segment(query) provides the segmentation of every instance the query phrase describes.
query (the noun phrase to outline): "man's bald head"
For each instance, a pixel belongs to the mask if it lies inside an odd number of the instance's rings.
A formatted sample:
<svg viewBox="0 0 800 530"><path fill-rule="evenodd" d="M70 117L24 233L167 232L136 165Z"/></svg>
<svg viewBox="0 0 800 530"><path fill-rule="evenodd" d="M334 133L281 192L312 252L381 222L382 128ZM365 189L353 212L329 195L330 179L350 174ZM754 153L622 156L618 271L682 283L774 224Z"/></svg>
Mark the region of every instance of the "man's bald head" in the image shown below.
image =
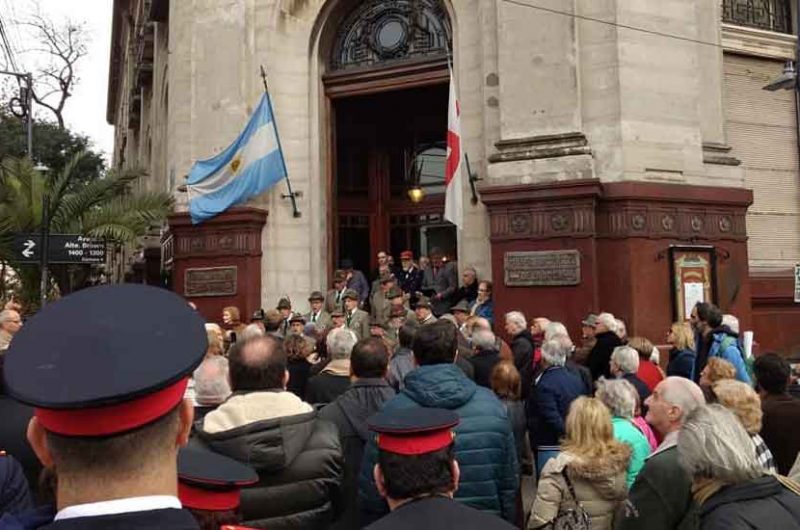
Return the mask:
<svg viewBox="0 0 800 530"><path fill-rule="evenodd" d="M491 326L489 322L486 318L482 317L477 317L473 324L473 332L480 329L481 330L491 331Z"/></svg>
<svg viewBox="0 0 800 530"><path fill-rule="evenodd" d="M703 392L697 384L685 378L672 376L665 379L658 384L651 395L645 402L649 407L646 418L648 422L664 435L670 432L679 430L689 414L698 407L705 404L705 398Z"/></svg>
<svg viewBox="0 0 800 530"><path fill-rule="evenodd" d="M260 391L285 388L287 368L287 360L282 342L271 336L263 336L251 340L245 343L240 347L232 350L229 357L231 386L233 392L250 391Z"/></svg>

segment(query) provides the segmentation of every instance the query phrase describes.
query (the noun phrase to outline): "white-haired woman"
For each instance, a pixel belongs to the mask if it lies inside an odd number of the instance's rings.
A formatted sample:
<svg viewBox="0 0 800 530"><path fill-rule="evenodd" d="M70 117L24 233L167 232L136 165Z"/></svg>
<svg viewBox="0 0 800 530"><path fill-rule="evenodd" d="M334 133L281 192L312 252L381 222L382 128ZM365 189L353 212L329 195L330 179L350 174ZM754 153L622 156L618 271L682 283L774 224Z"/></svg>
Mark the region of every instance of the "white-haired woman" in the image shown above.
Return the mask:
<svg viewBox="0 0 800 530"><path fill-rule="evenodd" d="M596 397L607 406L612 415L612 425L615 439L628 445L631 450L631 458L628 465L626 478L628 488L630 488L644 465L651 451L651 447L647 438L633 422L637 407L638 395L636 390L629 382L622 379L607 380L601 377L597 384Z"/></svg>
<svg viewBox="0 0 800 530"><path fill-rule="evenodd" d="M692 478L692 492L695 503L699 508L699 529L704 530L747 530L800 529L800 487L789 479L768 473L757 460L752 440L734 414L720 404L699 407L689 415L680 432L678 439L678 448L681 464Z"/></svg>
<svg viewBox="0 0 800 530"><path fill-rule="evenodd" d="M615 332L616 328L616 320L613 314L609 313L602 313L597 316L595 324L595 336L596 342L589 354L587 365L592 373L592 377L595 381L601 376L608 378L611 376L609 363L613 349L623 344Z"/></svg>
<svg viewBox="0 0 800 530"><path fill-rule="evenodd" d="M637 375L640 362L640 358L638 352L634 349L628 346L619 346L613 350L610 362L610 372L613 377L624 379L633 385L639 395L639 402L643 404L649 396L651 392L648 386Z"/></svg>

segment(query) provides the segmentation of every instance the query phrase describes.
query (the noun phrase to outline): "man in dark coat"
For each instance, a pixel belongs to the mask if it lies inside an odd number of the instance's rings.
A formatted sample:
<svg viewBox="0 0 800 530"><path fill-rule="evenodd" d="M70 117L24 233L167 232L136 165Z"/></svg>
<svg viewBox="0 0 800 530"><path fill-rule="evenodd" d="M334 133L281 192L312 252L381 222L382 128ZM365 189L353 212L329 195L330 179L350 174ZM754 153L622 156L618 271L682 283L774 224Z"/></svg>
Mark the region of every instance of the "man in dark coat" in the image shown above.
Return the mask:
<svg viewBox="0 0 800 530"><path fill-rule="evenodd" d="M29 421L33 415L33 408L16 401L7 394L3 382L3 364L5 359L5 355L0 355L0 416L4 425L0 429L0 449L12 456L20 463L29 484L35 489L38 481L42 466L26 440L26 433Z"/></svg>
<svg viewBox="0 0 800 530"><path fill-rule="evenodd" d="M595 327L596 332L595 337L596 342L589 355L587 364L592 374L594 382L601 376L608 378L610 377L610 360L613 349L623 344L621 340L615 333L616 319L611 313L602 313L597 316Z"/></svg>
<svg viewBox="0 0 800 530"><path fill-rule="evenodd" d="M431 260L431 264L430 268L426 269L423 274L422 290L430 299L432 306L433 313L438 317L448 312L451 305L451 299L458 287L457 272L457 268L455 262L445 262L441 249L435 247L431 251L430 256Z"/></svg>
<svg viewBox="0 0 800 530"><path fill-rule="evenodd" d="M487 388L491 388L491 377L492 371L497 363L500 362L499 352L496 348L496 340L494 335L491 331L481 330L476 330L472 336L472 342L474 349L474 354L468 359L474 368L474 380L477 384Z"/></svg>
<svg viewBox="0 0 800 530"><path fill-rule="evenodd" d="M183 509L176 495L178 448L187 443L194 411L191 402L183 399L189 376L205 355L207 340L202 318L180 297L164 289L134 284L97 286L74 293L42 308L16 336L5 358L4 372L8 393L35 408L35 415L29 424L27 437L40 461L56 475L57 519L41 528L52 530L136 529L149 528L190 530L199 528L191 514Z"/></svg>
<svg viewBox="0 0 800 530"><path fill-rule="evenodd" d="M530 392L533 379L533 366L534 346L533 339L528 329L525 317L521 312L513 311L506 315L505 320L505 331L512 338L511 347L513 354L515 366L519 372L521 377L521 390L523 399L527 399Z"/></svg>
<svg viewBox="0 0 800 530"><path fill-rule="evenodd" d="M352 259L344 259L341 263L341 268L345 274L347 289L351 289L357 292L359 304L364 304L369 296L370 286L364 274L359 270L354 270Z"/></svg>
<svg viewBox="0 0 800 530"><path fill-rule="evenodd" d="M459 486L460 472L459 465L454 458L454 433L452 429L459 421L458 415L449 410L428 408L419 410L409 409L379 414L370 418L370 428L377 432L379 457L373 472L379 492L388 503L391 513L368 527L369 530L386 530L423 528L477 530L510 530L516 527L498 518L466 506L452 499Z"/></svg>
<svg viewBox="0 0 800 530"><path fill-rule="evenodd" d="M469 307L474 303L477 298L479 281L478 283L477 273L474 267L466 267L462 274L462 284L456 291L451 301L453 305L463 301L467 307L467 312Z"/></svg>
<svg viewBox="0 0 800 530"><path fill-rule="evenodd" d="M393 354L389 362L387 379L391 386L397 391L401 391L405 386L404 382L405 376L416 368L412 348L413 342L417 327L405 323L398 331L398 337L399 345Z"/></svg>
<svg viewBox="0 0 800 530"><path fill-rule="evenodd" d="M401 271L398 272L398 284L402 291L415 300L411 300L412 304L416 302L416 293L420 291L423 279L423 272L414 264L413 257L413 252L408 250L401 252L400 256L401 260Z"/></svg>
<svg viewBox="0 0 800 530"><path fill-rule="evenodd" d="M787 387L791 373L791 368L787 361L775 353L769 353L761 356L755 360L753 368L757 386L761 399L763 415L762 422L761 436L773 455L780 474L787 475L792 467L800 449L800 431L795 429L800 425L800 401L790 396L787 392Z"/></svg>
<svg viewBox="0 0 800 530"><path fill-rule="evenodd" d="M358 342L353 349L350 359L351 372L355 379L350 389L319 411L319 418L331 422L337 426L344 455L344 475L342 489L343 495L344 513L331 528L345 530L359 528L359 516L357 506L357 480L362 461L364 446L369 436L367 418L378 412L385 402L396 394L385 379L388 362L388 353L382 341L376 338L367 338Z"/></svg>
<svg viewBox="0 0 800 530"><path fill-rule="evenodd" d="M694 528L694 526L683 526L692 516L692 480L679 462L677 446L679 432L690 413L705 402L702 390L693 382L681 377L667 377L658 384L647 402L648 408L646 420L663 438L662 442L647 459L630 490L629 498L635 509L628 512L626 516L617 517L615 530L674 530L680 528Z"/></svg>
<svg viewBox="0 0 800 530"><path fill-rule="evenodd" d="M455 493L456 500L511 521L515 520L519 482L515 443L510 423L504 406L491 390L481 387L470 381L454 363L456 348L456 328L450 322L439 322L419 328L412 347L418 367L405 377L405 388L395 397L385 403L383 411L389 413L410 409L418 412L425 408L445 408L458 414L460 422L456 430L455 453L461 472L461 486ZM372 471L378 460L378 452L373 438L367 444L359 480L359 497L362 513L362 523L367 523L386 514L389 508L377 491Z"/></svg>
<svg viewBox="0 0 800 530"><path fill-rule="evenodd" d="M343 468L341 445L335 424L320 419L312 406L285 389L288 381L287 361L282 342L267 336L253 339L231 354L230 363L231 386L234 393L228 400L206 416L197 433L196 444L251 466L259 474L259 484L241 491L242 525L279 530L328 527L338 516Z"/></svg>

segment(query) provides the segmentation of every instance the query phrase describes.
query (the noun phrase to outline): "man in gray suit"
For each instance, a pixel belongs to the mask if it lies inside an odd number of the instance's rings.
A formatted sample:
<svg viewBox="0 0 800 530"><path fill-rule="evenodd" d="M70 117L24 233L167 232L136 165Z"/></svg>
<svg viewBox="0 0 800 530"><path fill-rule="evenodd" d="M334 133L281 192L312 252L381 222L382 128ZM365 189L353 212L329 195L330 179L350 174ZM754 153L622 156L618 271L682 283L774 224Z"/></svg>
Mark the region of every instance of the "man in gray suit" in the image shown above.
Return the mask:
<svg viewBox="0 0 800 530"><path fill-rule="evenodd" d="M436 323L437 319L432 312L432 305L426 297L422 296L419 299L415 307L415 312L419 326Z"/></svg>
<svg viewBox="0 0 800 530"><path fill-rule="evenodd" d="M325 296L319 291L313 291L309 297L310 311L304 316L307 323L314 324L318 330L324 330L331 326L331 317L329 313L325 311L323 307Z"/></svg>
<svg viewBox="0 0 800 530"><path fill-rule="evenodd" d="M379 286L372 294L370 299L371 315L377 322L381 326L385 324L388 320L389 310L391 304L387 296L388 292L395 286L396 281L394 276L390 272L385 272L379 279Z"/></svg>
<svg viewBox="0 0 800 530"><path fill-rule="evenodd" d="M324 304L324 310L330 314L337 310L343 310L343 295L346 288L346 276L343 270L337 270L334 274L332 282L333 286L327 293Z"/></svg>
<svg viewBox="0 0 800 530"><path fill-rule="evenodd" d="M359 308L359 293L352 289L347 289L344 293L343 297L344 301L345 317L346 328L352 330L356 335L359 340L370 337L370 318L367 312Z"/></svg>
<svg viewBox="0 0 800 530"><path fill-rule="evenodd" d="M458 281L457 268L455 262L445 262L442 250L435 246L430 252L431 266L424 270L422 289L425 294L430 296L433 313L437 316L447 313L451 305L450 300L458 287ZM435 291L432 295L427 291Z"/></svg>

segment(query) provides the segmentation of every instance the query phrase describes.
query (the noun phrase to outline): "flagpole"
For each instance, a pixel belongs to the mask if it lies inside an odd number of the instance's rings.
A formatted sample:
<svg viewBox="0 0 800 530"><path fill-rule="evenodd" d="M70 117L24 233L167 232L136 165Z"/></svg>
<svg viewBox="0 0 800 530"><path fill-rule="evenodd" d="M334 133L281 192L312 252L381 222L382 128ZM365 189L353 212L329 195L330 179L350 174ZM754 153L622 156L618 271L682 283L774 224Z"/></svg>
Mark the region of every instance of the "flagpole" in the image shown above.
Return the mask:
<svg viewBox="0 0 800 530"><path fill-rule="evenodd" d="M276 117L272 107L268 86L266 73L263 65L260 65L260 70L268 105L274 128L276 133L275 136L283 167L289 193L280 195L283 198L290 198L293 210L293 217L297 218L301 217L301 214L297 207L296 200L296 195L292 188L282 149L278 132Z"/></svg>

